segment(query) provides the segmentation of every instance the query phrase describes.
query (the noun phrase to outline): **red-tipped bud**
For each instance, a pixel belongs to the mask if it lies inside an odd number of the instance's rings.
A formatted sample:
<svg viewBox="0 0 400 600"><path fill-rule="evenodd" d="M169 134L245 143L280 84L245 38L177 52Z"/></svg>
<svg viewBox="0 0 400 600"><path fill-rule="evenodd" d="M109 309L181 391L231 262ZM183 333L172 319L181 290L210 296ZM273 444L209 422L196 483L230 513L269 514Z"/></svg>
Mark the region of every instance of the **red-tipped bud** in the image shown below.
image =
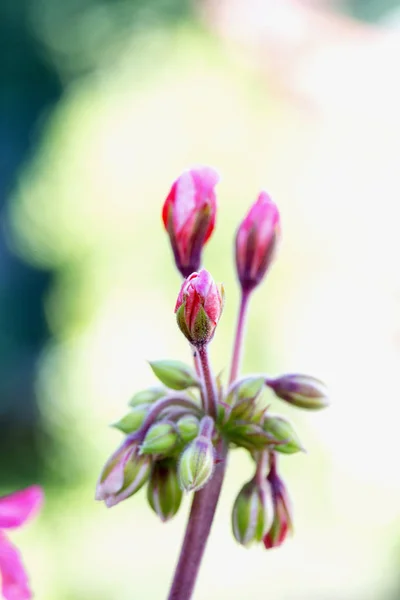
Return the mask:
<svg viewBox="0 0 400 600"><path fill-rule="evenodd" d="M185 278L198 269L201 264L201 253L204 245L211 235L214 228L216 213L216 199L214 188L219 180L218 174L211 167L202 167L186 171L174 182L163 207L162 216L164 224L169 236L177 268Z"/></svg>
<svg viewBox="0 0 400 600"><path fill-rule="evenodd" d="M210 274L204 268L198 273L192 273L184 282L179 293L175 308L178 324L182 332L194 346L202 346L208 343L212 338L223 309L224 297L223 287L216 284Z"/></svg>
<svg viewBox="0 0 400 600"><path fill-rule="evenodd" d="M274 519L271 527L263 539L264 544L267 549L279 546L283 543L288 533L292 533L292 512L290 499L285 484L278 474L276 468L274 455L271 459L271 467L267 479L270 485L272 493L272 497L274 508Z"/></svg>
<svg viewBox="0 0 400 600"><path fill-rule="evenodd" d="M261 192L257 200L250 209L247 215L238 228L236 239L236 262L238 277L243 289L249 291L261 282L273 259L279 237L279 213L277 207L265 192Z"/></svg>

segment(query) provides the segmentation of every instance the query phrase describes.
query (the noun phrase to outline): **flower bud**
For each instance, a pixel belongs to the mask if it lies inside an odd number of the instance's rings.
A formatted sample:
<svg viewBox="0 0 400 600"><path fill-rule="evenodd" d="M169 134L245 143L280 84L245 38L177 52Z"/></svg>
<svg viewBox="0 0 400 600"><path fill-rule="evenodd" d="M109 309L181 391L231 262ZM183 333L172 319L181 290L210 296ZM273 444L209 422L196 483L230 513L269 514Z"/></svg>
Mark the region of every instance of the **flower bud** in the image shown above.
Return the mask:
<svg viewBox="0 0 400 600"><path fill-rule="evenodd" d="M193 346L202 346L208 343L212 338L223 309L224 293L222 285L216 285L210 274L204 268L198 273L192 273L184 282L179 293L175 308L176 315L178 324L182 332Z"/></svg>
<svg viewBox="0 0 400 600"><path fill-rule="evenodd" d="M283 481L276 472L275 462L273 462L270 472L267 478L271 487L274 510L274 518L271 526L263 540L265 547L268 549L281 545L288 533L292 533L292 512L290 499L288 495L286 487Z"/></svg>
<svg viewBox="0 0 400 600"><path fill-rule="evenodd" d="M171 389L178 390L183 390L190 387L199 385L198 380L194 371L191 367L180 361L174 360L161 360L157 361L149 362L154 373L162 383Z"/></svg>
<svg viewBox="0 0 400 600"><path fill-rule="evenodd" d="M269 414L265 416L263 427L264 431L272 436L281 442L280 444L276 445L275 450L282 453L291 454L301 451L305 451L296 432L290 422L282 417Z"/></svg>
<svg viewBox="0 0 400 600"><path fill-rule="evenodd" d="M214 188L219 180L218 174L211 167L202 167L184 172L174 183L164 204L162 214L164 225L169 235L176 265L183 277L187 277L193 272L198 270L201 264L201 254L204 245L211 235L214 228L216 213L216 199Z"/></svg>
<svg viewBox="0 0 400 600"><path fill-rule="evenodd" d="M185 444L193 440L197 436L199 429L199 420L195 416L191 415L185 415L178 420L176 424L177 429L180 437Z"/></svg>
<svg viewBox="0 0 400 600"><path fill-rule="evenodd" d="M149 504L154 511L160 518L164 522L170 519L176 514L180 507L183 493L179 485L177 473L176 462L169 460L162 460L154 463L147 489L147 496Z"/></svg>
<svg viewBox="0 0 400 600"><path fill-rule="evenodd" d="M169 423L159 422L151 426L148 431L140 447L140 454L168 454L175 446L178 439L177 433L173 426Z"/></svg>
<svg viewBox="0 0 400 600"><path fill-rule="evenodd" d="M308 409L320 409L328 406L329 402L327 389L324 383L314 377L298 374L287 374L280 377L274 378L267 378L266 383L275 393L280 398L297 407Z"/></svg>
<svg viewBox="0 0 400 600"><path fill-rule="evenodd" d="M140 428L144 421L148 411L149 404L140 404L134 408L117 422L112 424L112 427L118 429L127 435L136 431Z"/></svg>
<svg viewBox="0 0 400 600"><path fill-rule="evenodd" d="M241 544L246 546L253 542L260 542L271 527L273 520L273 509L271 489L267 481L258 484L255 478L243 486L235 501L232 513L232 528L235 539Z"/></svg>
<svg viewBox="0 0 400 600"><path fill-rule="evenodd" d="M278 445L282 442L270 433L265 431L261 426L255 423L229 421L227 425L224 427L224 431L230 441L241 447L243 447L251 451L261 450L271 447L275 448L275 445Z"/></svg>
<svg viewBox="0 0 400 600"><path fill-rule="evenodd" d="M137 444L130 441L126 440L107 462L102 471L96 487L96 500L104 501L107 507L111 507L132 495L139 490L148 478L151 470L151 458L145 455L141 455Z"/></svg>
<svg viewBox="0 0 400 600"><path fill-rule="evenodd" d="M154 386L138 392L133 396L129 402L129 405L133 407L144 404L150 404L154 402L167 394L168 390L162 387L158 387Z"/></svg>
<svg viewBox="0 0 400 600"><path fill-rule="evenodd" d="M256 407L256 401L265 384L265 376L250 376L236 382L230 389L224 402L232 407L229 419L232 420L249 420L253 417Z"/></svg>
<svg viewBox="0 0 400 600"><path fill-rule="evenodd" d="M186 447L181 456L178 469L178 475L181 488L186 491L196 491L202 488L211 478L214 472L215 458L215 451L211 439L205 436L201 435L197 437Z"/></svg>
<svg viewBox="0 0 400 600"><path fill-rule="evenodd" d="M236 265L239 280L243 289L249 291L261 282L273 259L279 237L279 213L277 207L265 192L261 192L257 200L252 206L246 217L239 226L236 237Z"/></svg>

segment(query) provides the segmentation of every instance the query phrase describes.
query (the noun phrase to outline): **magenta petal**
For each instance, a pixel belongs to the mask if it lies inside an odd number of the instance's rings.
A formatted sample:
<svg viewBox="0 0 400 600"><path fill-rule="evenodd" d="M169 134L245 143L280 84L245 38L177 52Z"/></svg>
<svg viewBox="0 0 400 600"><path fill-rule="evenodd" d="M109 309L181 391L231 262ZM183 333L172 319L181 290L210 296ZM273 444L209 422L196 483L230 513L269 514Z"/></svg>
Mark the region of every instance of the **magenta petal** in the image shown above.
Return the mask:
<svg viewBox="0 0 400 600"><path fill-rule="evenodd" d="M2 588L2 594L5 600L29 600L32 596L29 587L27 574L21 561L19 553L10 543L3 534L0 533L0 568Z"/></svg>
<svg viewBox="0 0 400 600"><path fill-rule="evenodd" d="M43 502L44 496L42 489L35 485L0 498L0 529L18 527L37 514Z"/></svg>

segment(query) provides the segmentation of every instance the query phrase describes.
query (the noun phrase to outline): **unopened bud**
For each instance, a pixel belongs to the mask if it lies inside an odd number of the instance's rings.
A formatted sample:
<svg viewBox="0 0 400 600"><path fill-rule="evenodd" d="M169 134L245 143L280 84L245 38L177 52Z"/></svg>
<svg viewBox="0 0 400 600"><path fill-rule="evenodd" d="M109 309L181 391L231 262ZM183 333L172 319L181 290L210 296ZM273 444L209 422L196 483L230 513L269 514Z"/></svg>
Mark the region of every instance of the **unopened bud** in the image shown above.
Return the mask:
<svg viewBox="0 0 400 600"><path fill-rule="evenodd" d="M232 420L249 420L253 417L256 407L256 402L260 393L265 385L265 376L250 376L252 377L247 377L235 383L230 389L224 402L232 407L229 419Z"/></svg>
<svg viewBox="0 0 400 600"><path fill-rule="evenodd" d="M126 441L122 445L111 457L107 462L102 471L96 489L96 500L104 501L107 507L111 507L132 495L138 491L149 477L151 466L151 457L139 453L138 444Z"/></svg>
<svg viewBox="0 0 400 600"><path fill-rule="evenodd" d="M170 519L176 514L179 509L183 495L179 483L177 473L177 466L175 462L169 459L155 462L153 466L147 490L147 496L149 504L154 511L160 518L164 522Z"/></svg>
<svg viewBox="0 0 400 600"><path fill-rule="evenodd" d="M177 429L180 436L182 440L185 444L193 440L197 436L199 429L199 420L195 416L189 415L185 415L178 420L176 424Z"/></svg>
<svg viewBox="0 0 400 600"><path fill-rule="evenodd" d="M263 425L264 431L282 443L276 445L275 450L282 453L291 454L301 451L305 451L296 432L290 422L282 417L273 415L266 415Z"/></svg>
<svg viewBox="0 0 400 600"><path fill-rule="evenodd" d="M254 423L238 422L229 422L225 429L224 429L230 440L239 446L243 447L251 451L261 450L270 447L275 447L275 444L279 444L281 440L276 437L272 434L266 431L260 426Z"/></svg>
<svg viewBox="0 0 400 600"><path fill-rule="evenodd" d="M209 273L204 268L198 273L192 273L183 283L176 302L175 311L178 325L191 344L195 346L202 346L208 343L212 338L223 309L224 295L222 286L216 284Z"/></svg>
<svg viewBox="0 0 400 600"><path fill-rule="evenodd" d="M186 491L196 491L202 488L211 478L214 472L215 460L215 451L211 439L205 436L201 435L196 438L186 447L181 456L178 469L178 474L181 488Z"/></svg>
<svg viewBox="0 0 400 600"><path fill-rule="evenodd" d="M281 545L285 539L288 533L292 533L292 511L290 499L285 485L283 481L276 472L275 466L272 466L269 474L267 478L271 488L274 507L274 518L271 526L263 540L265 547L268 549Z"/></svg>
<svg viewBox="0 0 400 600"><path fill-rule="evenodd" d="M214 228L216 213L216 199L214 188L219 179L218 173L209 167L202 167L185 171L174 183L164 204L162 215L165 227L169 235L176 265L181 274L185 277L198 270L201 264L201 254L204 245L211 235Z"/></svg>
<svg viewBox="0 0 400 600"><path fill-rule="evenodd" d="M182 390L194 386L198 386L198 380L194 371L191 367L180 361L174 360L161 360L157 361L149 362L154 373L163 384L170 388L176 390Z"/></svg>
<svg viewBox="0 0 400 600"><path fill-rule="evenodd" d="M275 393L280 398L297 407L307 409L320 409L328 406L329 401L327 388L323 382L313 377L299 374L287 374L280 377L274 378L267 378L266 383Z"/></svg>
<svg viewBox="0 0 400 600"><path fill-rule="evenodd" d="M159 387L154 386L138 392L133 396L129 402L129 405L133 407L144 404L150 404L154 402L167 394L167 390L165 388Z"/></svg>
<svg viewBox="0 0 400 600"><path fill-rule="evenodd" d="M257 200L252 206L246 217L239 226L236 237L236 265L239 280L243 289L249 291L261 282L274 257L279 237L279 213L277 207L265 192L261 192Z"/></svg>
<svg viewBox="0 0 400 600"><path fill-rule="evenodd" d="M232 528L235 539L241 544L246 546L253 542L260 542L270 528L273 521L273 510L271 490L268 482L264 480L263 482L257 483L255 478L243 486L235 501L232 513Z"/></svg>
<svg viewBox="0 0 400 600"><path fill-rule="evenodd" d="M144 421L148 411L149 404L140 404L134 408L117 422L112 424L112 427L118 429L124 433L128 434L132 433L136 431L140 428Z"/></svg>
<svg viewBox="0 0 400 600"><path fill-rule="evenodd" d="M160 422L151 426L146 435L140 447L140 454L168 454L175 446L178 438L177 433L173 426L170 423Z"/></svg>

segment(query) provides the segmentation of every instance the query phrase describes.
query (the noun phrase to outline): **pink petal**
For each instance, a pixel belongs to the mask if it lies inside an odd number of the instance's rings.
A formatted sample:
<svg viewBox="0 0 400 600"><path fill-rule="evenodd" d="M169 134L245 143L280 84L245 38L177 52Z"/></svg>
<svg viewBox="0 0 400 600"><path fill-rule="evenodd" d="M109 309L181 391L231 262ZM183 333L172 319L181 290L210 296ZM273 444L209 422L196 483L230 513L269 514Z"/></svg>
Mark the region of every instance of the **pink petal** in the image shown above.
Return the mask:
<svg viewBox="0 0 400 600"><path fill-rule="evenodd" d="M0 533L0 568L2 588L2 594L6 600L29 600L32 596L29 587L27 574L21 561L19 553L10 543L4 535Z"/></svg>
<svg viewBox="0 0 400 600"><path fill-rule="evenodd" d="M18 527L37 514L43 502L44 496L42 489L35 485L0 498L0 529Z"/></svg>

